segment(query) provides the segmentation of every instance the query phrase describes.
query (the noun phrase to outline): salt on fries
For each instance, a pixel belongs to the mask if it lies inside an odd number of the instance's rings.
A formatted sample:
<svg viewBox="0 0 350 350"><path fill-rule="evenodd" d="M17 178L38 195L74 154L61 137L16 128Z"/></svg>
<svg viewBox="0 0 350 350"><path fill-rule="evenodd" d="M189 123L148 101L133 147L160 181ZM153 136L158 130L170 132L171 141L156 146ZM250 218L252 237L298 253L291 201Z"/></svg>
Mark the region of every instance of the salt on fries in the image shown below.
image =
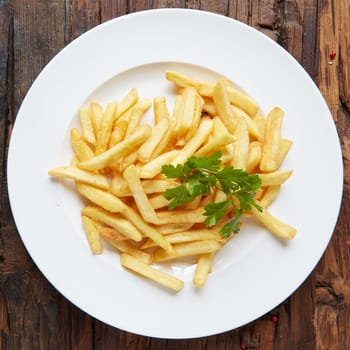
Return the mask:
<svg viewBox="0 0 350 350"><path fill-rule="evenodd" d="M190 202L173 210L167 210L169 202L163 195L164 191L180 185L181 181L167 178L162 174L162 166L168 164L176 165L186 162L191 156L208 157L216 151L221 150L221 165L243 170L251 174L258 174L261 180L261 189L255 192L255 201L262 209L253 208L246 214L256 218L273 234L280 238L291 239L296 235L296 229L274 217L267 208L278 196L281 186L292 175L292 170L279 170L280 166L292 146L292 141L282 138L283 111L277 107L272 109L265 118L259 111L259 107L253 99L237 89L228 81L220 80L214 84L197 80L175 71L168 71L165 78L179 87L173 112L168 111L166 99L161 96L153 98L154 127L140 123L152 100L139 98L138 91L134 88L119 102L111 102L104 108L94 101L79 110L81 131L72 127L70 136L74 157L70 165L49 170L49 176L74 180L77 192L91 202L81 210L81 219L92 254L102 254L104 240L119 251L121 265L127 269L174 291L183 289L184 282L158 268L162 262L192 257L196 264L192 284L200 288L204 286L211 271L216 252L223 248L232 235L225 239L216 227L205 227L204 207L209 203L218 203L226 199L226 194L218 189L214 192L200 195Z"/></svg>

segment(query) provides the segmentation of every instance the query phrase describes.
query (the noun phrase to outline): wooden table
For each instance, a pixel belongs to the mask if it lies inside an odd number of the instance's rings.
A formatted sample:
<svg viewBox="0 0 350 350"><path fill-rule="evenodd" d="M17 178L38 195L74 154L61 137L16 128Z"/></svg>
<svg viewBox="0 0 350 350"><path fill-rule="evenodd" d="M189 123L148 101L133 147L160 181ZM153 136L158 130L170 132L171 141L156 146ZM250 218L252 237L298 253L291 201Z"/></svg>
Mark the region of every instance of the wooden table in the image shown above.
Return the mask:
<svg viewBox="0 0 350 350"><path fill-rule="evenodd" d="M0 0L0 137L1 147L0 258L0 349L136 349L192 349L251 349L274 350L317 349L350 349L350 241L349 236L350 196L350 67L350 4L348 0L188 0ZM69 42L87 30L109 19L132 12L161 7L184 7L211 11L240 20L263 32L289 51L303 66L318 85L329 106L337 126L343 149L345 169L345 182L343 202L338 223L331 241L325 254L313 272L302 285L289 299L266 315L244 327L215 336L189 340L172 340L148 338L118 330L97 321L74 306L57 292L36 267L24 248L15 226L9 207L6 180L6 163L8 144L17 111L28 89L45 64ZM330 54L333 50L336 56L331 60ZM312 198L302 198L309 201L312 207ZM316 176L323 169L315 169Z"/></svg>

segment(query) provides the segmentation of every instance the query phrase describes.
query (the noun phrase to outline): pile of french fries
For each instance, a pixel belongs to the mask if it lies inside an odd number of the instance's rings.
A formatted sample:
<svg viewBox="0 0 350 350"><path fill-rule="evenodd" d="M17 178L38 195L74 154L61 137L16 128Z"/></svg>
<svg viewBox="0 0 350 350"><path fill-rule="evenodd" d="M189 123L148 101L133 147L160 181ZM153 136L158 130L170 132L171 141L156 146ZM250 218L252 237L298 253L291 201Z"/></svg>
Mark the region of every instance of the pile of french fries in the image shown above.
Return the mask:
<svg viewBox="0 0 350 350"><path fill-rule="evenodd" d="M135 87L119 102L111 102L104 107L94 101L79 110L81 130L73 127L69 132L74 155L70 165L49 170L49 176L74 180L77 192L90 203L81 210L81 219L92 254L102 254L104 241L116 248L120 255L120 263L127 269L175 291L181 290L185 284L182 280L165 272L159 267L164 261L174 263L190 257L196 266L192 282L197 287L203 287L211 270L215 253L222 249L230 238L224 239L220 233L221 226L209 228L204 225L203 207L208 203L223 200L225 194L221 191L197 197L194 201L174 210L167 210L168 201L163 195L165 190L179 185L178 180L168 179L161 174L161 167L165 164L182 164L192 155L203 157L208 156L218 150L222 152L222 164L260 175L263 187L256 194L255 200L264 209L260 211L254 208L245 215L255 217L272 233L281 239L292 239L296 233L295 228L275 218L267 209L277 196L283 183L291 176L293 170L278 170L292 145L290 140L282 138L283 111L279 108L272 109L267 116L263 116L256 102L249 96L235 88L229 81L219 80L214 84L195 80L178 72L166 71L166 79L179 87L173 110L169 111L165 97L155 97L153 101L154 126L144 125L142 119L147 110L151 108L152 101L146 98L141 100Z"/></svg>

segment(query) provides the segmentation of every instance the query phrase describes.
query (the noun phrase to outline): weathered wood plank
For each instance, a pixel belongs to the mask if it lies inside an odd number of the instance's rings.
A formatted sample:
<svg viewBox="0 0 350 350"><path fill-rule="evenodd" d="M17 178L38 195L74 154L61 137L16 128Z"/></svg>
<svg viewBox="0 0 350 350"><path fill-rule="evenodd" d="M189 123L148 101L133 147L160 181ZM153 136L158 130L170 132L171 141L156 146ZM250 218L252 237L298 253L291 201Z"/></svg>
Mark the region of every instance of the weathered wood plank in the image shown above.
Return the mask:
<svg viewBox="0 0 350 350"><path fill-rule="evenodd" d="M349 97L349 89L348 82L350 71L349 65L344 63L349 56L350 33L345 28L350 19L350 9L348 1L342 0L337 2L327 1L320 1L318 5L320 33L319 38L319 60L317 82L329 106L338 129L340 138L343 148L344 170L345 176L343 202L337 226L329 246L315 273L316 279L316 289L315 293L316 303L315 317L316 343L317 349L324 349L335 348L343 350L347 349L350 343L350 329L349 325L350 313L350 295L349 270L350 262L348 234L349 230L350 204L350 184L349 180L350 166L349 130L350 116L348 105ZM336 54L333 60L329 55L333 50Z"/></svg>
<svg viewBox="0 0 350 350"><path fill-rule="evenodd" d="M113 18L118 17L124 15L128 13L128 9L127 2L123 0L108 0L104 1L100 1L100 17L101 23Z"/></svg>
<svg viewBox="0 0 350 350"><path fill-rule="evenodd" d="M100 0L70 0L70 10L69 33L69 41L74 39L88 30L96 26L101 23L100 12Z"/></svg>
<svg viewBox="0 0 350 350"><path fill-rule="evenodd" d="M154 0L153 3L153 7L154 9L159 8L181 8L185 7L185 0Z"/></svg>
<svg viewBox="0 0 350 350"><path fill-rule="evenodd" d="M278 31L279 27L279 23L280 19L279 14L281 11L282 2L277 2L273 0L261 0L263 1L255 0L251 0L250 3L248 23L251 26L265 34L275 41L277 41L279 33Z"/></svg>
<svg viewBox="0 0 350 350"><path fill-rule="evenodd" d="M250 14L249 9L249 1L243 0L239 0L237 1L229 1L228 14L229 17L236 19L244 23L248 24Z"/></svg>
<svg viewBox="0 0 350 350"><path fill-rule="evenodd" d="M0 171L1 176L0 189L0 227L8 225L11 215L8 206L7 195L6 172L7 145L9 140L9 136L11 128L11 122L9 121L13 119L12 105L11 101L13 97L13 83L12 78L14 73L13 64L13 49L12 51L13 41L12 10L11 10L9 1L2 1L0 4L0 84L0 142L1 146L0 159L1 168Z"/></svg>
<svg viewBox="0 0 350 350"><path fill-rule="evenodd" d="M320 30L319 35L319 49L320 55L317 80L321 91L327 102L331 110L333 116L336 121L339 104L339 92L338 69L338 58L332 61L329 54L333 51L338 51L339 45L339 37L340 31L338 19L340 16L339 7L330 1L321 1L319 8L319 26ZM338 4L344 0L342 0L336 3Z"/></svg>
<svg viewBox="0 0 350 350"><path fill-rule="evenodd" d="M343 34L339 43L338 51L340 93L340 98L341 102L349 115L350 111L350 71L349 67L350 57L350 36L348 28L349 24L350 16L350 3L347 1L342 1L338 4L339 8L338 12L343 15L339 15L338 21L340 30Z"/></svg>
<svg viewBox="0 0 350 350"><path fill-rule="evenodd" d="M287 0L283 2L282 16L281 31L280 42L284 48L286 48L300 63L302 56L303 29L302 22L302 10L299 6L298 2L294 0Z"/></svg>
<svg viewBox="0 0 350 350"><path fill-rule="evenodd" d="M129 0L128 3L128 10L130 13L144 10L151 9L152 7L152 0Z"/></svg>
<svg viewBox="0 0 350 350"><path fill-rule="evenodd" d="M316 79L318 64L318 53L319 55L318 46L318 21L317 0L304 0L303 23L302 59L301 63L306 70L308 72L312 79Z"/></svg>

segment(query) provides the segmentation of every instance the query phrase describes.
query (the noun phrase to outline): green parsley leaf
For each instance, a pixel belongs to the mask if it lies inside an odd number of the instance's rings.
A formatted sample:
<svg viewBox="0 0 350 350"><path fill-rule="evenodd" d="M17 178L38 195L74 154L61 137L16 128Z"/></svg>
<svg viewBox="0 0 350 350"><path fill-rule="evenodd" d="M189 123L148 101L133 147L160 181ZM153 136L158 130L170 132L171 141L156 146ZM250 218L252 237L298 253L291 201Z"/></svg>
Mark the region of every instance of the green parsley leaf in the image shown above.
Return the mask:
<svg viewBox="0 0 350 350"><path fill-rule="evenodd" d="M178 206L180 206L186 203L190 202L195 199L196 196L191 196L191 195L188 191L187 187L185 183L184 183L179 186L175 188L167 189L164 193L164 197L169 200L171 200L171 201L168 206L170 210L174 209Z"/></svg>
<svg viewBox="0 0 350 350"><path fill-rule="evenodd" d="M182 179L182 176L184 172L183 165L179 164L176 167L172 165L163 165L162 168L162 172L166 177L171 178L177 178Z"/></svg>
<svg viewBox="0 0 350 350"><path fill-rule="evenodd" d="M234 214L234 218L223 226L220 231L224 237L228 237L233 233L239 233L240 219L244 211L250 210L253 206L259 210L263 210L254 200L255 193L261 186L261 180L259 176L255 174L250 174L240 169L235 169L232 167L222 167L220 159L222 155L219 151L213 154L209 157L199 157L191 156L184 164L172 165L162 165L162 173L169 178L176 178L182 180L182 184L174 188L165 190L164 196L169 202L168 209L171 210L192 201L199 195L208 195L214 190L221 189L227 196L227 200L217 203L210 203L205 206L203 215L207 217L205 224L209 227L215 226L222 219L229 208L232 207ZM236 198L236 203L232 198ZM238 200L239 206L236 205Z"/></svg>
<svg viewBox="0 0 350 350"><path fill-rule="evenodd" d="M232 232L236 234L237 233L238 233L240 229L239 225L239 221L241 216L241 212L240 214L236 215L233 220L230 221L223 226L220 231L222 235L224 238L228 238L231 234Z"/></svg>
<svg viewBox="0 0 350 350"><path fill-rule="evenodd" d="M210 203L205 206L204 216L207 216L207 220L206 218L205 223L208 227L215 226L218 222L220 220L224 217L225 214L229 204L228 201L221 201L223 202L214 203Z"/></svg>

